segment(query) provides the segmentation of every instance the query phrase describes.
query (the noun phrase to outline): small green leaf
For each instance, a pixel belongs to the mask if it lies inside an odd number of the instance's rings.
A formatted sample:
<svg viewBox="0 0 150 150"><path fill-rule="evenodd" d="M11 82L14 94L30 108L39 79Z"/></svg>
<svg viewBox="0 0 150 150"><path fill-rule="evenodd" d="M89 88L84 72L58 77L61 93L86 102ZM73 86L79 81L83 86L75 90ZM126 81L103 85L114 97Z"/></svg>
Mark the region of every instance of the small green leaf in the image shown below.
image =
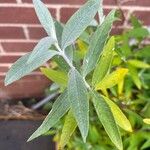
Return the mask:
<svg viewBox="0 0 150 150"><path fill-rule="evenodd" d="M46 50L49 51L49 49L51 46L51 45L55 43L54 39L53 39L50 37L45 37L44 39L43 37L35 47L31 53L29 58L27 62L27 63L31 63L31 62L36 60L36 57L39 57L41 55L42 56Z"/></svg>
<svg viewBox="0 0 150 150"><path fill-rule="evenodd" d="M112 101L108 98L104 96L102 96L103 98L107 103L111 109L112 112L116 122L120 127L129 132L132 132L132 128L130 122L129 121L118 106Z"/></svg>
<svg viewBox="0 0 150 150"><path fill-rule="evenodd" d="M67 84L68 78L67 74L61 71L57 71L49 68L41 68L41 72L47 77L54 82L63 86L66 86Z"/></svg>
<svg viewBox="0 0 150 150"><path fill-rule="evenodd" d="M67 115L65 121L62 131L62 132L59 145L60 145L61 150L62 149L66 146L70 139L70 138L75 130L77 126L76 120L75 119L71 110L70 110Z"/></svg>
<svg viewBox="0 0 150 150"><path fill-rule="evenodd" d="M57 40L56 35L55 28L54 24L53 19L48 9L41 0L33 0L34 7L39 20L43 26L48 35L52 37L54 40Z"/></svg>
<svg viewBox="0 0 150 150"><path fill-rule="evenodd" d="M141 150L145 150L149 148L150 148L150 139L149 139L142 145Z"/></svg>
<svg viewBox="0 0 150 150"><path fill-rule="evenodd" d="M31 53L27 53L27 54L23 56L14 63L6 75L5 81L5 85L11 84L13 82L20 79L22 77L29 74L30 73L34 70L41 66L42 65L46 62L53 57L53 56L58 54L58 52L53 50L46 50L44 51L42 56L40 55L36 55L36 60L32 61L31 63L27 63L27 62L29 58Z"/></svg>
<svg viewBox="0 0 150 150"><path fill-rule="evenodd" d="M146 118L142 120L144 121L143 122L150 125L150 118Z"/></svg>
<svg viewBox="0 0 150 150"><path fill-rule="evenodd" d="M65 92L60 95L54 103L52 107L52 109L47 116L40 127L34 132L28 140L29 141L30 141L44 134L45 133L59 121L69 109L70 107L70 103L68 99L68 95L66 90Z"/></svg>
<svg viewBox="0 0 150 150"><path fill-rule="evenodd" d="M131 76L135 85L136 85L138 89L141 89L142 84L140 78L138 74L138 72L136 68L129 64L128 65L129 73Z"/></svg>
<svg viewBox="0 0 150 150"><path fill-rule="evenodd" d="M111 37L106 46L105 46L100 59L97 65L95 70L94 71L93 77L92 80L92 84L93 86L101 81L105 76L108 72L112 61L113 56L113 52L115 45L115 38L113 37Z"/></svg>
<svg viewBox="0 0 150 150"><path fill-rule="evenodd" d="M140 27L142 28L136 28L129 31L127 35L130 37L139 38L143 38L148 36L149 34L148 30L146 28Z"/></svg>
<svg viewBox="0 0 150 150"><path fill-rule="evenodd" d="M120 133L114 118L110 108L109 106L104 99L100 94L94 91L92 93L93 97L92 101L93 101L94 106L98 116L104 128L111 140L119 150L123 150L123 147Z"/></svg>
<svg viewBox="0 0 150 150"><path fill-rule="evenodd" d="M64 49L75 41L80 35L87 27L91 22L96 14L97 10L98 12L99 4L99 0L91 0L89 1L78 10L69 20L66 24L63 31L62 37L62 41L61 48Z"/></svg>
<svg viewBox="0 0 150 150"><path fill-rule="evenodd" d="M68 94L68 97L71 103L71 108L75 117L76 120L81 133L82 137L84 141L85 142L86 142L86 138L88 134L89 126L89 104L88 93L84 82L82 77L78 71L72 68L69 74Z"/></svg>
<svg viewBox="0 0 150 150"><path fill-rule="evenodd" d="M128 63L133 66L137 68L150 68L150 65L146 63L139 60L131 59L133 60L128 60Z"/></svg>
<svg viewBox="0 0 150 150"><path fill-rule="evenodd" d="M111 73L104 77L104 78L101 82L96 85L96 90L103 89L105 89L110 88L114 86L123 80L125 76L128 72L128 69L124 68L118 68L117 70Z"/></svg>
<svg viewBox="0 0 150 150"><path fill-rule="evenodd" d="M99 60L101 51L103 50L105 43L107 39L113 23L116 19L115 14L116 11L114 10L110 12L103 22L97 29L94 34L91 40L89 47L89 49L84 59L83 64L83 76L85 76L89 73L94 69L96 65L98 60Z"/></svg>
<svg viewBox="0 0 150 150"><path fill-rule="evenodd" d="M150 45L146 46L139 50L135 52L135 56L142 58L147 58L148 57L149 58L150 57L150 53L149 52L150 46L148 46Z"/></svg>

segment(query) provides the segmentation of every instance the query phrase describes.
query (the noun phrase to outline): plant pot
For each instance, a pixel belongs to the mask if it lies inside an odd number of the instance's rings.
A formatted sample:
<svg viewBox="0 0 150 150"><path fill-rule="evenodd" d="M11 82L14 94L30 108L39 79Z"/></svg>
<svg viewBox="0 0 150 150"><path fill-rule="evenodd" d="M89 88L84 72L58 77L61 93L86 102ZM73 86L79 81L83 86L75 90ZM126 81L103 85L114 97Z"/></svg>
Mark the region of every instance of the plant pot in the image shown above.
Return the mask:
<svg viewBox="0 0 150 150"><path fill-rule="evenodd" d="M0 149L3 150L55 150L55 143L52 142L52 138L48 136L38 138L30 142L27 142L27 140L32 133L38 128L42 121L32 120L0 120Z"/></svg>

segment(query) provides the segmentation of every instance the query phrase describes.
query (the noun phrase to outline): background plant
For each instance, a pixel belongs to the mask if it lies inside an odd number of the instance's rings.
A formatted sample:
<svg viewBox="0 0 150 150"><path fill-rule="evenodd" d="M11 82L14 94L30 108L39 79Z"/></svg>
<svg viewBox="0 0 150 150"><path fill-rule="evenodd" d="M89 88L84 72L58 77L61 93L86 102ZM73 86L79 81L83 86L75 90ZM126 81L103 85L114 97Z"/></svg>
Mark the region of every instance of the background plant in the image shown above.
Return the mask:
<svg viewBox="0 0 150 150"><path fill-rule="evenodd" d="M57 98L52 107L52 109L40 127L33 134L28 141L36 138L44 134L48 131L66 114L64 125L63 127L59 146L63 149L66 145L74 131L78 127L84 143L85 143L89 132L89 120L91 125L95 122L89 119L89 114L96 113L101 123L99 127L103 127L114 145L121 150L123 147L119 126L123 129L129 132L132 132L132 128L130 122L121 110L115 103L116 99L110 96L115 94L115 89L117 85L119 94L122 94L123 87L125 78L129 71L139 90L141 87L140 83L137 84L138 77L135 72L136 68L149 68L149 65L138 60L132 59L128 61L128 57L132 54L128 46L127 41L125 43L127 44L121 44L116 46L115 41L119 41L121 43L124 38L127 40L128 37L131 37L134 32L130 35L126 33L123 37L108 37L113 23L117 18L117 14L116 10L112 10L105 18L103 14L102 1L98 0L90 0L79 9L68 21L64 26L57 21L54 21L45 5L39 0L33 0L35 10L40 21L48 35L46 38L41 39L33 51L20 58L10 69L6 76L5 83L7 85L21 78L42 65L50 59L51 59L58 65L54 69L48 68L41 68L41 71L50 79L61 86L61 95ZM147 30L139 27L137 30L141 32L145 32L145 36L148 34ZM98 11L99 23L98 23L93 19ZM89 26L97 23L94 29ZM88 108L92 106L92 110ZM137 37L141 40L141 37ZM108 92L109 89L112 92Z"/></svg>

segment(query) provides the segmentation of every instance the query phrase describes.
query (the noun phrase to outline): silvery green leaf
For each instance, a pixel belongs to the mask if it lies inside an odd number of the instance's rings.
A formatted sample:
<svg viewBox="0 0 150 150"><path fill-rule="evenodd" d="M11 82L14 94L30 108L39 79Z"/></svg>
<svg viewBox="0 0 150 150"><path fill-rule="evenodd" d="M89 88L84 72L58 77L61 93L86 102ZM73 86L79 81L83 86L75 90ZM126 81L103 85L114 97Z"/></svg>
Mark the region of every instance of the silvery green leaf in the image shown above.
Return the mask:
<svg viewBox="0 0 150 150"><path fill-rule="evenodd" d="M89 0L86 4L81 7L69 20L66 24L63 31L62 38L61 48L64 49L75 41L80 35L87 27L91 22L94 18L95 15L99 8L99 0Z"/></svg>
<svg viewBox="0 0 150 150"><path fill-rule="evenodd" d="M89 104L88 93L84 82L82 77L78 71L72 68L69 74L68 92L68 97L70 101L71 107L71 109L73 113L77 123L83 139L85 143L89 128Z"/></svg>
<svg viewBox="0 0 150 150"><path fill-rule="evenodd" d="M48 9L41 0L33 0L34 7L39 20L42 25L49 36L50 36L55 40L57 40L56 35L55 28L54 24L53 19Z"/></svg>
<svg viewBox="0 0 150 150"><path fill-rule="evenodd" d="M34 70L41 66L42 65L50 59L55 55L57 55L58 52L53 50L45 50L47 51L43 52L43 55L37 55L35 60L30 63L27 63L28 60L31 54L31 52L26 54L26 55L23 56L14 63L6 75L5 81L5 85L11 84L13 82L20 79L22 77L29 74L30 73Z"/></svg>
<svg viewBox="0 0 150 150"><path fill-rule="evenodd" d="M93 36L90 43L88 52L87 53L84 59L83 64L83 76L85 76L92 71L95 67L100 56L102 50L103 50L105 43L107 39L112 26L114 20L116 19L115 14L116 11L114 10L112 11L111 11L105 19L103 23L98 27Z"/></svg>
<svg viewBox="0 0 150 150"><path fill-rule="evenodd" d="M35 47L31 53L29 58L27 62L28 63L32 63L30 62L35 61L36 57L39 57L41 55L42 56L46 50L49 51L49 49L53 43L54 44L56 41L55 40L48 36L49 37L46 37L40 40L39 42Z"/></svg>
<svg viewBox="0 0 150 150"><path fill-rule="evenodd" d="M42 124L31 136L28 140L29 141L30 141L44 134L45 133L57 123L65 114L69 109L70 107L70 103L68 99L68 95L66 90L65 92L60 95L56 100L53 105L51 110L45 119Z"/></svg>
<svg viewBox="0 0 150 150"><path fill-rule="evenodd" d="M61 46L61 40L63 29L63 24L62 24L56 20L55 21L54 25L55 25L56 34L59 46Z"/></svg>
<svg viewBox="0 0 150 150"><path fill-rule="evenodd" d="M119 130L112 113L110 108L109 106L102 96L98 93L94 91L92 91L93 101L94 106L97 114L104 128L111 140L119 150L123 150L123 147L121 137Z"/></svg>

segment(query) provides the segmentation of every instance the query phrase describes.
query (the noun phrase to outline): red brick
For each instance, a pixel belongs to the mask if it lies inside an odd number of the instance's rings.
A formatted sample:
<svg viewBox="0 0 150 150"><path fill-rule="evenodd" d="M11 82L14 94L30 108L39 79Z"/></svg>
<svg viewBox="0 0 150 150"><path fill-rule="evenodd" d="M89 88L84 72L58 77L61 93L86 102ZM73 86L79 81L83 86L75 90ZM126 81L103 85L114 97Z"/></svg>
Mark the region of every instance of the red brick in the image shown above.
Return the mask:
<svg viewBox="0 0 150 150"><path fill-rule="evenodd" d="M82 4L86 2L86 0L43 0L44 3L57 4ZM25 3L32 3L32 0L21 0Z"/></svg>
<svg viewBox="0 0 150 150"><path fill-rule="evenodd" d="M46 34L45 30L41 27L30 27L28 28L29 34L30 39L40 39L48 35Z"/></svg>
<svg viewBox="0 0 150 150"><path fill-rule="evenodd" d="M72 4L70 5L77 4L83 4L87 1L85 0L43 0L44 3L55 4ZM125 5L138 6L136 5L141 6L150 6L150 0L130 0L125 2L121 5ZM117 1L116 3L117 0L104 0L104 5L116 5ZM21 0L25 3L32 3L32 0Z"/></svg>
<svg viewBox="0 0 150 150"><path fill-rule="evenodd" d="M5 52L28 52L32 50L33 50L34 46L35 48L36 43L30 42L31 43L23 42L18 42L20 43L16 42L8 42L10 43L6 42L8 43L1 43L1 45L2 45Z"/></svg>
<svg viewBox="0 0 150 150"><path fill-rule="evenodd" d="M0 3L16 3L16 0L1 0Z"/></svg>
<svg viewBox="0 0 150 150"><path fill-rule="evenodd" d="M112 28L111 33L109 34L114 35L118 35L122 33L123 31L123 29L119 28L115 27L117 28Z"/></svg>
<svg viewBox="0 0 150 150"><path fill-rule="evenodd" d="M149 7L150 5L150 0L130 0L130 1L123 3L123 5L136 6L144 6Z"/></svg>
<svg viewBox="0 0 150 150"><path fill-rule="evenodd" d="M62 8L60 11L61 19L59 19L63 22L67 22L68 20L73 14L77 9L75 8Z"/></svg>
<svg viewBox="0 0 150 150"><path fill-rule="evenodd" d="M2 73L7 72L9 68L4 66L0 66L0 73Z"/></svg>
<svg viewBox="0 0 150 150"><path fill-rule="evenodd" d="M34 8L17 7L11 7L13 8L7 7L0 7L0 23L34 23L32 24L37 23L35 24L39 23L37 16L36 16ZM56 15L56 11L55 9L51 9L51 12L54 17L56 16L55 13Z"/></svg>
<svg viewBox="0 0 150 150"><path fill-rule="evenodd" d="M4 56L0 56L0 63L14 63L17 59L21 57L21 56L7 55L2 55Z"/></svg>
<svg viewBox="0 0 150 150"><path fill-rule="evenodd" d="M25 36L22 28L20 27L0 27L0 39L25 39Z"/></svg>
<svg viewBox="0 0 150 150"><path fill-rule="evenodd" d="M132 13L136 16L137 16L137 18L141 20L144 24L145 25L150 25L150 16L149 18L150 11L136 11Z"/></svg>
<svg viewBox="0 0 150 150"><path fill-rule="evenodd" d="M40 97L44 95L44 90L50 85L50 81L48 80L47 79L47 78L40 75L31 76L29 75L27 80L22 79L8 86L4 86L4 82L2 79L0 82L0 99L11 99L26 98L30 98L34 97L35 98Z"/></svg>

